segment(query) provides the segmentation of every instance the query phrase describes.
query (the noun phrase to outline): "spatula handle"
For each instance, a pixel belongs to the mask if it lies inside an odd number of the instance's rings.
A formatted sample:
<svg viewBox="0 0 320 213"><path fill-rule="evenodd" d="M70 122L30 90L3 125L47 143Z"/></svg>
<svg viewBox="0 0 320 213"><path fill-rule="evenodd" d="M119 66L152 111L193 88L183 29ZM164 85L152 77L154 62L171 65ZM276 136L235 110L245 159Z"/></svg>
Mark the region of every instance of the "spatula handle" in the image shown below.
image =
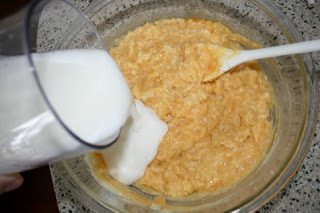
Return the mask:
<svg viewBox="0 0 320 213"><path fill-rule="evenodd" d="M300 53L304 53L316 51L320 51L320 40L314 40L312 41L307 41L303 42L284 45L273 47L264 48L255 50L251 50L245 51L246 53L246 61L251 60L266 58L274 57L279 56L295 54Z"/></svg>

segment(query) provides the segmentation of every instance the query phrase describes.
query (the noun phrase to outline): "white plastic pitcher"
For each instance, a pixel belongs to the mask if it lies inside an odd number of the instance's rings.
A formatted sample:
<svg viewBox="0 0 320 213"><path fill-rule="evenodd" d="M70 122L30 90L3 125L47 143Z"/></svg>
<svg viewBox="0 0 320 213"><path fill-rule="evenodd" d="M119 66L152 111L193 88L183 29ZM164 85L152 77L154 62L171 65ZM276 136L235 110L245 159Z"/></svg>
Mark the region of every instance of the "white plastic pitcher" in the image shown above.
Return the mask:
<svg viewBox="0 0 320 213"><path fill-rule="evenodd" d="M105 45L94 26L87 17L71 4L63 0L44 0L35 1L26 8L9 17L0 21L0 64L0 174L5 174L17 172L37 167L52 161L77 155L95 149L107 147L117 140L120 130L115 134L98 143L90 143L80 137L63 122L48 99L39 79L32 54L36 52L48 52L58 50L79 48L86 49L99 49L106 51ZM19 69L15 69L14 66L4 66L5 62L19 55ZM42 46L38 43L47 45Z"/></svg>

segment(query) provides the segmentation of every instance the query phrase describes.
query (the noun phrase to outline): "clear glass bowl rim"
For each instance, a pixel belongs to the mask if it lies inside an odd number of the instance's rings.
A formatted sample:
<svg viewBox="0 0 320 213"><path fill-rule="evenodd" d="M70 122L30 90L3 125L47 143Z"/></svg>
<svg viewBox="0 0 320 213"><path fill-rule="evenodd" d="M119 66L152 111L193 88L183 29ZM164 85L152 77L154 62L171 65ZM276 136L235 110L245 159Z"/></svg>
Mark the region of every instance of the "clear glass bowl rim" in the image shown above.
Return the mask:
<svg viewBox="0 0 320 213"><path fill-rule="evenodd" d="M313 140L313 135L315 131L316 127L319 110L318 109L319 106L318 77L313 64L313 61L309 53L298 56L298 60L302 61L306 72L306 82L307 80L309 98L307 107L308 112L306 114L305 127L299 149L295 152L291 162L289 163L281 173L278 178L269 185L259 194L251 200L231 210L234 212L249 212L258 210L265 204L271 200L285 187L295 174L299 168L307 154ZM283 31L290 42L296 42L303 41L301 34L289 18L285 15L270 1L258 0L248 0L253 3L272 18L283 30ZM79 182L79 180L71 170L66 162L62 162L62 163L68 174L71 178L68 180L63 180L66 185L73 189L79 198L84 198L84 194L89 194L89 199L92 201L93 194L86 189L85 184ZM108 1L98 0L89 5L83 12L89 17L95 14L98 10L98 5L106 6L107 4L117 0L112 0ZM92 205L88 199L82 199L89 207ZM110 209L114 209L112 206L107 204ZM97 208L101 210L101 206ZM106 206L106 203L101 204ZM100 201L94 200L98 203Z"/></svg>

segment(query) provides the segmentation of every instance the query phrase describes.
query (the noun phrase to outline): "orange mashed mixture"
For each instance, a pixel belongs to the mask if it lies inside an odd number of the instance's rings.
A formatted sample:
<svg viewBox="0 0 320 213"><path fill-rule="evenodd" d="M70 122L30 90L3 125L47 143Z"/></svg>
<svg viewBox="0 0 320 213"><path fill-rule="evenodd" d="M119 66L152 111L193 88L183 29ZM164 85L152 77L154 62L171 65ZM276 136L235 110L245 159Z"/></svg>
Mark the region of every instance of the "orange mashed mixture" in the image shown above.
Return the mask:
<svg viewBox="0 0 320 213"><path fill-rule="evenodd" d="M215 22L195 19L163 19L152 23L148 23L128 33L110 52L128 82L134 97L140 100L147 106L153 109L160 118L168 124L169 129L159 146L157 156L149 165L145 172L144 176L135 183L138 187L150 189L170 197L178 197L185 196L198 192L211 192L231 185L247 175L260 163L272 141L272 125L268 118L270 109L273 102L271 88L266 77L256 62L246 63L237 67L223 75L213 81L205 82L205 77L217 69L219 53L212 51L209 47L211 43L234 49L241 49L241 44L256 49L259 45L238 34L231 31L224 25Z"/></svg>

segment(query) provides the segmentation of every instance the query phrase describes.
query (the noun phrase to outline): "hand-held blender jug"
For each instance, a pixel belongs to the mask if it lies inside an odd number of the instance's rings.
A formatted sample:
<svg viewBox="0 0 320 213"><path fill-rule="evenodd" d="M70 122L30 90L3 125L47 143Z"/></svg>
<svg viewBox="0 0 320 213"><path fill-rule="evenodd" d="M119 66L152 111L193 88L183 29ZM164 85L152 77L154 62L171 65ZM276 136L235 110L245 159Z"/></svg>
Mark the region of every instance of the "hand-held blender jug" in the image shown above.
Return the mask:
<svg viewBox="0 0 320 213"><path fill-rule="evenodd" d="M90 150L108 147L117 140L121 127L126 119L124 115L121 122L115 119L118 123L117 130L98 141L90 141L78 134L69 124L64 121L64 117L56 110L55 103L51 100L45 88L47 84L41 78L39 59L41 54L47 54L53 51L81 49L97 51L110 57L107 53L105 43L92 23L81 11L66 1L62 0L44 0L32 2L29 6L0 21L0 143L0 174L14 173L40 166L56 160L81 154ZM63 93L70 93L67 89L60 91L59 95L66 98L61 103L67 103L79 113L75 115L77 121L85 128L88 120L80 109L88 104L85 97L81 103L83 93L75 91L72 95L80 98L73 102ZM65 63L69 63L69 59L74 60L70 56L65 58L60 55L59 59L63 59ZM50 85L52 88L59 87L63 79L54 85ZM79 75L73 75L69 78L75 82ZM82 54L83 60L77 57L79 64L87 58ZM129 103L123 111L123 115L129 110ZM95 95L89 92L87 97L91 98ZM93 107L92 112L97 110L89 103L88 107ZM83 85L82 89L86 89L88 85ZM127 84L121 80L120 84ZM127 94L131 93L128 88Z"/></svg>

